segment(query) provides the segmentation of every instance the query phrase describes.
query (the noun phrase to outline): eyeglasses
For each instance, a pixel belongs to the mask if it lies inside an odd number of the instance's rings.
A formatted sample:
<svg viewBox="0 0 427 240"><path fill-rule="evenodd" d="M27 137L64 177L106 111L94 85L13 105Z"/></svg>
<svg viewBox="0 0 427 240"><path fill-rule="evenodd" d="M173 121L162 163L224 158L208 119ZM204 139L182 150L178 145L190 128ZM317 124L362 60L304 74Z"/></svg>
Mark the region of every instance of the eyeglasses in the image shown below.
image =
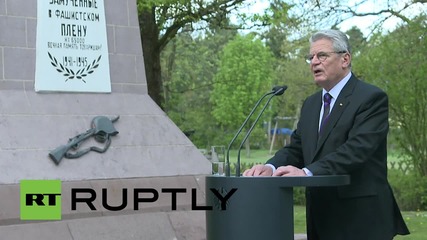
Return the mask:
<svg viewBox="0 0 427 240"><path fill-rule="evenodd" d="M348 51L335 51L331 52L319 52L315 54L310 54L306 55L306 62L310 64L315 56L317 57L317 58L320 62L324 62L330 55L328 55L333 53L340 54L345 53Z"/></svg>

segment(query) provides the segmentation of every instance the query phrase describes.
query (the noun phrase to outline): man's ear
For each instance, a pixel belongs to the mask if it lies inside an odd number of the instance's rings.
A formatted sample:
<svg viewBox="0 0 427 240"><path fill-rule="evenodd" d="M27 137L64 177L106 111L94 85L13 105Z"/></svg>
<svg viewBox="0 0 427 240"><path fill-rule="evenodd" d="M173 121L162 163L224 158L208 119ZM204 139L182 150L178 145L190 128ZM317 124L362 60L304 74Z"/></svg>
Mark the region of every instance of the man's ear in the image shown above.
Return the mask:
<svg viewBox="0 0 427 240"><path fill-rule="evenodd" d="M351 60L351 54L347 52L348 53L344 53L342 57L342 67L344 68L348 68L350 66Z"/></svg>

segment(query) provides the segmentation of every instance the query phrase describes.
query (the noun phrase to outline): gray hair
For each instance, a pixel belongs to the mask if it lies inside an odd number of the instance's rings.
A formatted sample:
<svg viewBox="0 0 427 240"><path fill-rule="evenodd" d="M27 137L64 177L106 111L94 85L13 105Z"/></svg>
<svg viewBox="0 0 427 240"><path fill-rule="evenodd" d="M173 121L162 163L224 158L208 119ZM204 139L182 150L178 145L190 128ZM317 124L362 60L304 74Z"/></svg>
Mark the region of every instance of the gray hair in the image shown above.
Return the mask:
<svg viewBox="0 0 427 240"><path fill-rule="evenodd" d="M327 30L322 30L317 32L311 36L310 40L310 44L318 40L323 39L327 39L331 41L333 45L334 51L346 51L350 53L351 55L351 49L348 38L346 34L338 30L329 29Z"/></svg>

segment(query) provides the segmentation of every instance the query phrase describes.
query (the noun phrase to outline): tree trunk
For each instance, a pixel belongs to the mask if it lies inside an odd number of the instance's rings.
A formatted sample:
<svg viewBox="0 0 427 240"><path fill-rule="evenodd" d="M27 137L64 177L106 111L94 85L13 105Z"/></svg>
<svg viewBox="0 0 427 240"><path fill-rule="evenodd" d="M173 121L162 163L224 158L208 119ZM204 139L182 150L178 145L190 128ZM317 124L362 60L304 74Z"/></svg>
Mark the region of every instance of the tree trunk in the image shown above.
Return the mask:
<svg viewBox="0 0 427 240"><path fill-rule="evenodd" d="M156 103L159 106L163 109L162 87L161 68L160 62L159 37L159 31L155 21L154 7L150 10L145 10L141 11L139 17L143 54L145 70L147 82L148 94Z"/></svg>

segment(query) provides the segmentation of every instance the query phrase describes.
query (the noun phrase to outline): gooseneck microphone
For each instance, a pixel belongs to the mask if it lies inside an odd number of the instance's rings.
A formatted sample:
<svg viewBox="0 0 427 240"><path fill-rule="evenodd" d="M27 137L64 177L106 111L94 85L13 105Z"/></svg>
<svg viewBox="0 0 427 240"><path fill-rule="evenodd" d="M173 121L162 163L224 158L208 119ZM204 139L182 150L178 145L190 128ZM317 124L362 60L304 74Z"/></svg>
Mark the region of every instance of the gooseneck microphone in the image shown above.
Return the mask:
<svg viewBox="0 0 427 240"><path fill-rule="evenodd" d="M271 100L274 96L278 96L283 94L287 88L286 84L285 86L277 86L273 88L273 95L269 97L269 98L261 110L254 122L251 126L241 143L238 150L237 160L236 169L236 177L239 177L240 175L240 156L241 150L244 144L260 118Z"/></svg>
<svg viewBox="0 0 427 240"><path fill-rule="evenodd" d="M256 109L264 98L269 95L274 94L277 90L274 89L277 87L274 87L271 91L265 94L258 100L249 114L234 136L230 142L227 149L226 158L226 176L230 176L231 175L230 170L229 153L232 145L236 139L243 129L243 128L247 123L251 116L252 116Z"/></svg>
<svg viewBox="0 0 427 240"><path fill-rule="evenodd" d="M226 176L231 176L230 169L229 153L232 145L247 123L248 121L262 101L266 96L274 94L272 95L274 96L283 94L287 87L288 86L275 86L271 91L265 94L258 100L249 114L232 139L229 144L227 149L226 158ZM239 176L240 174L240 163L239 161L237 168L236 166L236 171L238 168L239 172Z"/></svg>
<svg viewBox="0 0 427 240"><path fill-rule="evenodd" d="M272 91L273 91L275 96L278 96L283 94L288 87L285 85L283 86L277 86L273 87Z"/></svg>

